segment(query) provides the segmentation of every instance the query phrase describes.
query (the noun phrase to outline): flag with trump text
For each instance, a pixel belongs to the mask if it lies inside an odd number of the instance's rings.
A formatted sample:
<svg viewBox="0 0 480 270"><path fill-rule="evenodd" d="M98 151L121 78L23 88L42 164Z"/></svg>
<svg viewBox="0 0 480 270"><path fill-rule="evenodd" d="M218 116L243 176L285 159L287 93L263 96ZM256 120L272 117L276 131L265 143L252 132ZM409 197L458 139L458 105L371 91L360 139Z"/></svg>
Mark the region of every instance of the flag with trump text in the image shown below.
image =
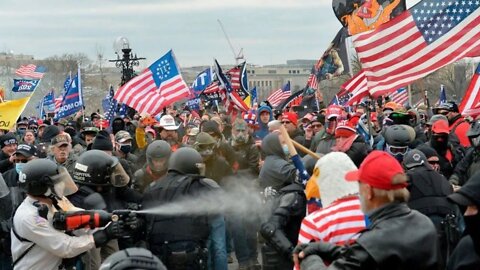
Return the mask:
<svg viewBox="0 0 480 270"><path fill-rule="evenodd" d="M56 110L55 119L57 120L71 115L83 109L83 99L81 81L80 69L78 69L78 73L72 80L68 89L64 94L58 110Z"/></svg>
<svg viewBox="0 0 480 270"><path fill-rule="evenodd" d="M372 96L377 97L398 89L443 67L460 59L467 57L480 56L480 50L480 1L476 0L468 1L454 1L422 0L411 8L373 31L362 33L353 37L353 42L367 79L369 92Z"/></svg>
<svg viewBox="0 0 480 270"><path fill-rule="evenodd" d="M125 104L141 113L148 113L151 115L156 115L161 112L163 108L177 101L190 95L190 90L180 74L180 70L172 49L146 69L140 74L129 81L120 88L115 94L114 98L117 102Z"/></svg>

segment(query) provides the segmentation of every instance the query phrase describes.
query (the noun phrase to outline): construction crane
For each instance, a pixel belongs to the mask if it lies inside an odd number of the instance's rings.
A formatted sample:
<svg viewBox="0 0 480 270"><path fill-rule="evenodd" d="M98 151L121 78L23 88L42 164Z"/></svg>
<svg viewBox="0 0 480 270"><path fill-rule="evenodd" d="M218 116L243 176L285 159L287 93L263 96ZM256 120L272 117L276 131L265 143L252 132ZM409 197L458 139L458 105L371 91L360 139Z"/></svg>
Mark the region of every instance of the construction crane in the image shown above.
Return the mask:
<svg viewBox="0 0 480 270"><path fill-rule="evenodd" d="M231 42L223 25L220 19L217 19L218 22L222 30L229 45L231 49L235 59L236 65L240 64L239 63L239 60L244 60L243 49L242 47L238 53L238 55L236 52Z"/></svg>

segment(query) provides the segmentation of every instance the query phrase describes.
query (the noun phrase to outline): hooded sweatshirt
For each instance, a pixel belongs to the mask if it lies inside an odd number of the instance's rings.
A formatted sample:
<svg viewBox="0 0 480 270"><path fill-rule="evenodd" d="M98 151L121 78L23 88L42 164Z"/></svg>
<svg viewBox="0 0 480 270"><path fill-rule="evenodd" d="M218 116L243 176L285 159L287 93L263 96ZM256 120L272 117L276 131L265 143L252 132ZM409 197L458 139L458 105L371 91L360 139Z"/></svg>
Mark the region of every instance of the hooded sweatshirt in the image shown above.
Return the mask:
<svg viewBox="0 0 480 270"><path fill-rule="evenodd" d="M270 107L268 106L261 106L257 111L257 119L259 126L259 128L256 132L255 130L254 137L257 138L262 139L266 136L268 135L269 131L268 127L268 123L262 123L260 119L260 116L261 112L266 111L268 111L270 115L269 121L272 121L273 119L273 113Z"/></svg>
<svg viewBox="0 0 480 270"><path fill-rule="evenodd" d="M278 134L274 133L267 135L262 141L262 150L266 157L263 165L260 171L259 178L261 188L271 187L278 191L283 187L294 182L296 175L296 168L293 164L288 162L281 145L279 141Z"/></svg>

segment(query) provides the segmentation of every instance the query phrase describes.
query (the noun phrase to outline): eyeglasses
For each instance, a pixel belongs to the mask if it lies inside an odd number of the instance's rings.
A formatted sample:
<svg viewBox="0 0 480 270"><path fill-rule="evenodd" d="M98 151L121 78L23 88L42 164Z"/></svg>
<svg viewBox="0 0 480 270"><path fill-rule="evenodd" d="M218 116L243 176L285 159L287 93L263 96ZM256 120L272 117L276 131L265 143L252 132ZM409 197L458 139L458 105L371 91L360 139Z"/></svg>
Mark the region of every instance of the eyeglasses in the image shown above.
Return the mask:
<svg viewBox="0 0 480 270"><path fill-rule="evenodd" d="M314 125L310 125L314 128L320 128L324 126L321 124L316 124Z"/></svg>
<svg viewBox="0 0 480 270"><path fill-rule="evenodd" d="M26 163L29 161L26 159L14 159L13 162L16 163Z"/></svg>
<svg viewBox="0 0 480 270"><path fill-rule="evenodd" d="M286 124L284 125L289 124L292 122L288 121L282 121L282 124Z"/></svg>

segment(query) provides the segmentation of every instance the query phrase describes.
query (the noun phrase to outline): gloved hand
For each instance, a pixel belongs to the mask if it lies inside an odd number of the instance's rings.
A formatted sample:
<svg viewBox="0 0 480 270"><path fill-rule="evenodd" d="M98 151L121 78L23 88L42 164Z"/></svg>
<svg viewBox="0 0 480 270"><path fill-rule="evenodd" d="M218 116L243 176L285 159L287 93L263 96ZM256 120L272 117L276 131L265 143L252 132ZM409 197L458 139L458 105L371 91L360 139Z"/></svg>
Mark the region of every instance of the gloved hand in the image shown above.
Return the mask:
<svg viewBox="0 0 480 270"><path fill-rule="evenodd" d="M125 223L121 220L117 221L113 221L108 224L104 229L97 231L93 234L94 241L96 247L99 247L107 243L108 241L122 237L126 235L126 233L124 229Z"/></svg>
<svg viewBox="0 0 480 270"><path fill-rule="evenodd" d="M137 217L136 213L135 212L131 212L124 218L125 226L128 229L135 230L140 227L140 221Z"/></svg>

